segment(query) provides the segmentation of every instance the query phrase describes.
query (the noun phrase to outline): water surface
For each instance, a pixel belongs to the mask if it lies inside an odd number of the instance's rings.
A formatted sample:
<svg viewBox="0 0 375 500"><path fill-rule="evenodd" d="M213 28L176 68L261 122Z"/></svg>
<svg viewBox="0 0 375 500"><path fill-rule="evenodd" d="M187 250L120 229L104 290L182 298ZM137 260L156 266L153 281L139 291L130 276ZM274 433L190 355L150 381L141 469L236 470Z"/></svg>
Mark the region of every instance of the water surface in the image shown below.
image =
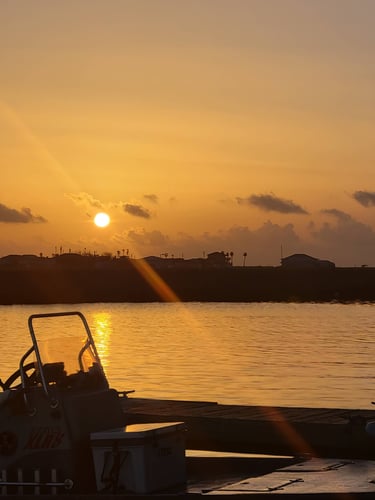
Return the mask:
<svg viewBox="0 0 375 500"><path fill-rule="evenodd" d="M375 397L374 377L375 373L374 359L375 349L374 304L222 303L152 303L126 304L92 304L40 306L1 306L0 345L3 354L0 369L1 379L6 379L18 366L20 356L31 346L26 319L34 313L70 310L80 310L85 314L92 329L103 364L111 385L121 390L135 390L138 397L148 397L215 401L232 404L359 408L371 408L371 402Z"/></svg>

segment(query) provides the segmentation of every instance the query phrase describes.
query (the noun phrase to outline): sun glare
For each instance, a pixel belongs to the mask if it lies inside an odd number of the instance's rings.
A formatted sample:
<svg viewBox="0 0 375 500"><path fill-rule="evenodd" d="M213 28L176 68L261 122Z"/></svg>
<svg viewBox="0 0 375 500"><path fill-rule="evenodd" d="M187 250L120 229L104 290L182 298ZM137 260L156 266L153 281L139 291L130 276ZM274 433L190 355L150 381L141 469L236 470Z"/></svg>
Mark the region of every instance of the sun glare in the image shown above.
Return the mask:
<svg viewBox="0 0 375 500"><path fill-rule="evenodd" d="M102 213L97 213L94 218L94 222L97 227L104 227L108 226L110 222L110 218L108 214L101 212Z"/></svg>

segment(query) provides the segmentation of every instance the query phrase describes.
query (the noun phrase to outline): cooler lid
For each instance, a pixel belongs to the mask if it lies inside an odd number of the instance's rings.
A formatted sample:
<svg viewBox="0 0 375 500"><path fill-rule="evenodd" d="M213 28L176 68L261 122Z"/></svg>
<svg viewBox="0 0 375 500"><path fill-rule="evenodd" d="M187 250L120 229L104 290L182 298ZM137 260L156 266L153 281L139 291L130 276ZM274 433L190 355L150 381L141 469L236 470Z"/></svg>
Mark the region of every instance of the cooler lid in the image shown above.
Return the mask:
<svg viewBox="0 0 375 500"><path fill-rule="evenodd" d="M159 422L157 423L151 423L131 424L121 428L111 429L104 431L92 433L90 435L91 440L109 440L113 439L120 440L118 439L124 440L136 438L149 438L157 435L161 435L185 430L186 427L184 422Z"/></svg>

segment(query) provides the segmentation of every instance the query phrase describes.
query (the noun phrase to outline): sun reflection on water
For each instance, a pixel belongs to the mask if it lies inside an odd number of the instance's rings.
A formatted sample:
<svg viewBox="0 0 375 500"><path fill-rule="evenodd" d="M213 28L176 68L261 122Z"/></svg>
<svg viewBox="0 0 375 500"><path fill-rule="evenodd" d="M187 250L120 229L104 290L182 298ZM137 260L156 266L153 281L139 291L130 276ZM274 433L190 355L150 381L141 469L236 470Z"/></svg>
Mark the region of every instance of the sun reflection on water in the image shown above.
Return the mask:
<svg viewBox="0 0 375 500"><path fill-rule="evenodd" d="M112 318L110 313L104 312L99 312L92 315L92 332L96 347L104 369L108 368L110 364L110 355L111 337L113 332L112 323Z"/></svg>

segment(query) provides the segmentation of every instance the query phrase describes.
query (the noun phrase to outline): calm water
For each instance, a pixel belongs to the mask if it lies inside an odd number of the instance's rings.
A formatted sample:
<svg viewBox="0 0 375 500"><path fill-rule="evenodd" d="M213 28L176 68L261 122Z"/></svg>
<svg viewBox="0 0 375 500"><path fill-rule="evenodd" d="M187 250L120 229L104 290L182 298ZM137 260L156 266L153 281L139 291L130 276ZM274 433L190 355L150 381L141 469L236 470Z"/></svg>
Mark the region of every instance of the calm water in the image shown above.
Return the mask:
<svg viewBox="0 0 375 500"><path fill-rule="evenodd" d="M232 404L299 405L316 407L371 408L371 401L375 399L375 304L314 304L176 303L152 304L84 304L69 306L1 306L0 345L2 352L0 374L3 380L17 369L20 357L30 346L27 319L30 314L43 312L79 310L85 314L93 332L110 384L120 390L135 390L138 397L152 397L217 401Z"/></svg>

